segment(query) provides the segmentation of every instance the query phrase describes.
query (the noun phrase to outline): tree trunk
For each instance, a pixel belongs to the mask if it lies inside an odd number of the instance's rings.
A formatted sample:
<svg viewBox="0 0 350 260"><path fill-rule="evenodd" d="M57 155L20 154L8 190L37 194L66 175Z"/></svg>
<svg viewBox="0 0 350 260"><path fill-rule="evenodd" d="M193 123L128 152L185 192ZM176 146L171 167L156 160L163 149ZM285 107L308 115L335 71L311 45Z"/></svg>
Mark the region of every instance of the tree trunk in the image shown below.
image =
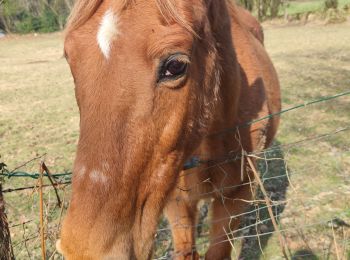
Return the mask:
<svg viewBox="0 0 350 260"><path fill-rule="evenodd" d="M5 204L2 192L2 185L0 182L0 260L15 260L14 256L11 241L10 232L9 230L7 217L5 211Z"/></svg>
<svg viewBox="0 0 350 260"><path fill-rule="evenodd" d="M4 13L2 9L3 8L0 4L0 29L4 30L7 33L11 32L10 31L10 29L5 17ZM1 0L0 1L1 3Z"/></svg>
<svg viewBox="0 0 350 260"><path fill-rule="evenodd" d="M281 4L281 0L272 0L271 3L271 8L270 6L271 13L270 11L271 18L274 18L278 16L278 14Z"/></svg>

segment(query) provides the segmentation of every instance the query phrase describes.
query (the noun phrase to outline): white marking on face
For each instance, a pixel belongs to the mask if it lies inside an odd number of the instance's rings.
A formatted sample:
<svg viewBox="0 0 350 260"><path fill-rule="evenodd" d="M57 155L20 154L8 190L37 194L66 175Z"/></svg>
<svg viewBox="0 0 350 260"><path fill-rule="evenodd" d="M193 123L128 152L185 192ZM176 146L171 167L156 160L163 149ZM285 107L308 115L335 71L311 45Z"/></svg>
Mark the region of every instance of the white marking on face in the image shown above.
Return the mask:
<svg viewBox="0 0 350 260"><path fill-rule="evenodd" d="M108 10L107 10L103 17L98 30L97 37L98 44L102 52L107 59L109 58L111 46L112 42L114 39L119 33L117 26L118 24L118 16L110 9Z"/></svg>
<svg viewBox="0 0 350 260"><path fill-rule="evenodd" d="M97 170L93 170L92 172L91 170L90 177L93 182L99 183L97 182L106 183L107 181L107 177L102 173Z"/></svg>

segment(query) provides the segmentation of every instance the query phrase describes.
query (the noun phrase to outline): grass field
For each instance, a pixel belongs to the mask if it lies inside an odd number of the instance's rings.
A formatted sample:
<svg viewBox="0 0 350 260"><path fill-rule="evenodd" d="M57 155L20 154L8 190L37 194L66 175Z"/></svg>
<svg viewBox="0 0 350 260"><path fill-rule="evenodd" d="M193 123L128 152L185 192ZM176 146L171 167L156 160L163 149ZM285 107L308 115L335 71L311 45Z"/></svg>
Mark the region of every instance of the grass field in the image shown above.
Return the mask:
<svg viewBox="0 0 350 260"><path fill-rule="evenodd" d="M311 12L320 12L324 11L324 1L314 0L307 0L303 1L290 1L285 3L281 11L286 12L291 15L304 13ZM338 7L339 9L343 9L346 5L350 7L350 0L338 0Z"/></svg>
<svg viewBox="0 0 350 260"><path fill-rule="evenodd" d="M34 157L45 154L45 160L52 172L63 172L71 169L78 135L79 118L74 96L74 88L68 67L62 56L62 44L61 33L35 36L12 36L0 40L0 148L1 160L7 163L9 169L13 169ZM350 259L350 229L340 221L350 223L350 131L344 131L324 138L285 147L267 156L284 159L268 164L268 171L262 163L263 177L271 177L288 172L291 182L285 178L275 182L265 182L271 197L286 201L283 207L278 208L279 224L291 255L296 259ZM268 26L265 31L267 48L280 76L284 108L312 100L350 90L350 26L346 24L329 26L277 27ZM333 100L283 114L276 144L286 145L301 140L332 132L350 126L350 95ZM5 193L15 253L18 259L40 259L40 242L38 238L38 196L36 191ZM238 257L243 244L242 259L283 259L276 233L268 236L262 236L260 240L238 239L233 257ZM55 205L55 198L52 191L45 194L46 209L48 256L54 253L53 245L59 229L61 212ZM5 188L34 185L36 180L11 178L5 180ZM21 169L28 172L38 172L38 160L27 165ZM256 229L271 231L271 227L265 223L257 225ZM202 238L198 241L201 252L206 248L206 238ZM69 185L65 190L66 206L69 193ZM260 219L267 217L262 210ZM337 217L334 225L329 221ZM51 259L59 259L57 255L53 255ZM167 247L169 240L161 245ZM158 250L159 255L165 252ZM247 235L243 231L241 236ZM30 221L24 225L19 224Z"/></svg>

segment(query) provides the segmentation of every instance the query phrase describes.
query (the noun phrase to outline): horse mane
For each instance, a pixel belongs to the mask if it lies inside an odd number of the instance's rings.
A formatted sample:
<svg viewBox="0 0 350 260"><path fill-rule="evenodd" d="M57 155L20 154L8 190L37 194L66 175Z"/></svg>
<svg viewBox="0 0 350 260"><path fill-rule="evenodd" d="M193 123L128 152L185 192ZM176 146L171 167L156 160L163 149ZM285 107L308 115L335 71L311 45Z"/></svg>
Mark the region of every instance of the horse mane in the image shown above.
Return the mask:
<svg viewBox="0 0 350 260"><path fill-rule="evenodd" d="M67 34L72 31L83 25L86 21L90 19L97 10L104 0L77 0L71 13L68 19L68 22L66 28L66 32ZM195 34L189 22L185 18L184 16L180 14L172 0L156 0L156 2L160 12L167 22L173 21L179 24L189 31ZM121 10L126 8L136 0L114 0L121 8Z"/></svg>
<svg viewBox="0 0 350 260"><path fill-rule="evenodd" d="M77 0L75 3L71 13L69 17L68 16L68 21L66 27L66 32L67 34L72 31L79 27L87 21L96 11L103 1L104 0L91 0L87 1L83 0Z"/></svg>

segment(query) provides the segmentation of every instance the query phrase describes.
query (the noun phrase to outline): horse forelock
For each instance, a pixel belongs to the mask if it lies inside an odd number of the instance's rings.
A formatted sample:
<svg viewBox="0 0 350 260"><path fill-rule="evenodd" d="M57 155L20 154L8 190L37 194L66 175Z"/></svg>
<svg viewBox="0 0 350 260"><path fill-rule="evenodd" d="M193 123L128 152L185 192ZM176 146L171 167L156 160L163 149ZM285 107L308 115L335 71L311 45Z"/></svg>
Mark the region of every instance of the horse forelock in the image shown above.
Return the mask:
<svg viewBox="0 0 350 260"><path fill-rule="evenodd" d="M193 28L192 24L186 16L185 8L191 5L187 1L183 1L183 3L177 2L173 0L155 0L160 13L167 22L170 23L174 22L177 23L190 32L196 34ZM68 22L66 28L66 34L76 29L81 26L86 22L92 17L104 0L77 0L71 13L69 17ZM111 0L111 4L116 6L121 11L126 8L133 4L137 0ZM181 13L180 8L182 11Z"/></svg>

